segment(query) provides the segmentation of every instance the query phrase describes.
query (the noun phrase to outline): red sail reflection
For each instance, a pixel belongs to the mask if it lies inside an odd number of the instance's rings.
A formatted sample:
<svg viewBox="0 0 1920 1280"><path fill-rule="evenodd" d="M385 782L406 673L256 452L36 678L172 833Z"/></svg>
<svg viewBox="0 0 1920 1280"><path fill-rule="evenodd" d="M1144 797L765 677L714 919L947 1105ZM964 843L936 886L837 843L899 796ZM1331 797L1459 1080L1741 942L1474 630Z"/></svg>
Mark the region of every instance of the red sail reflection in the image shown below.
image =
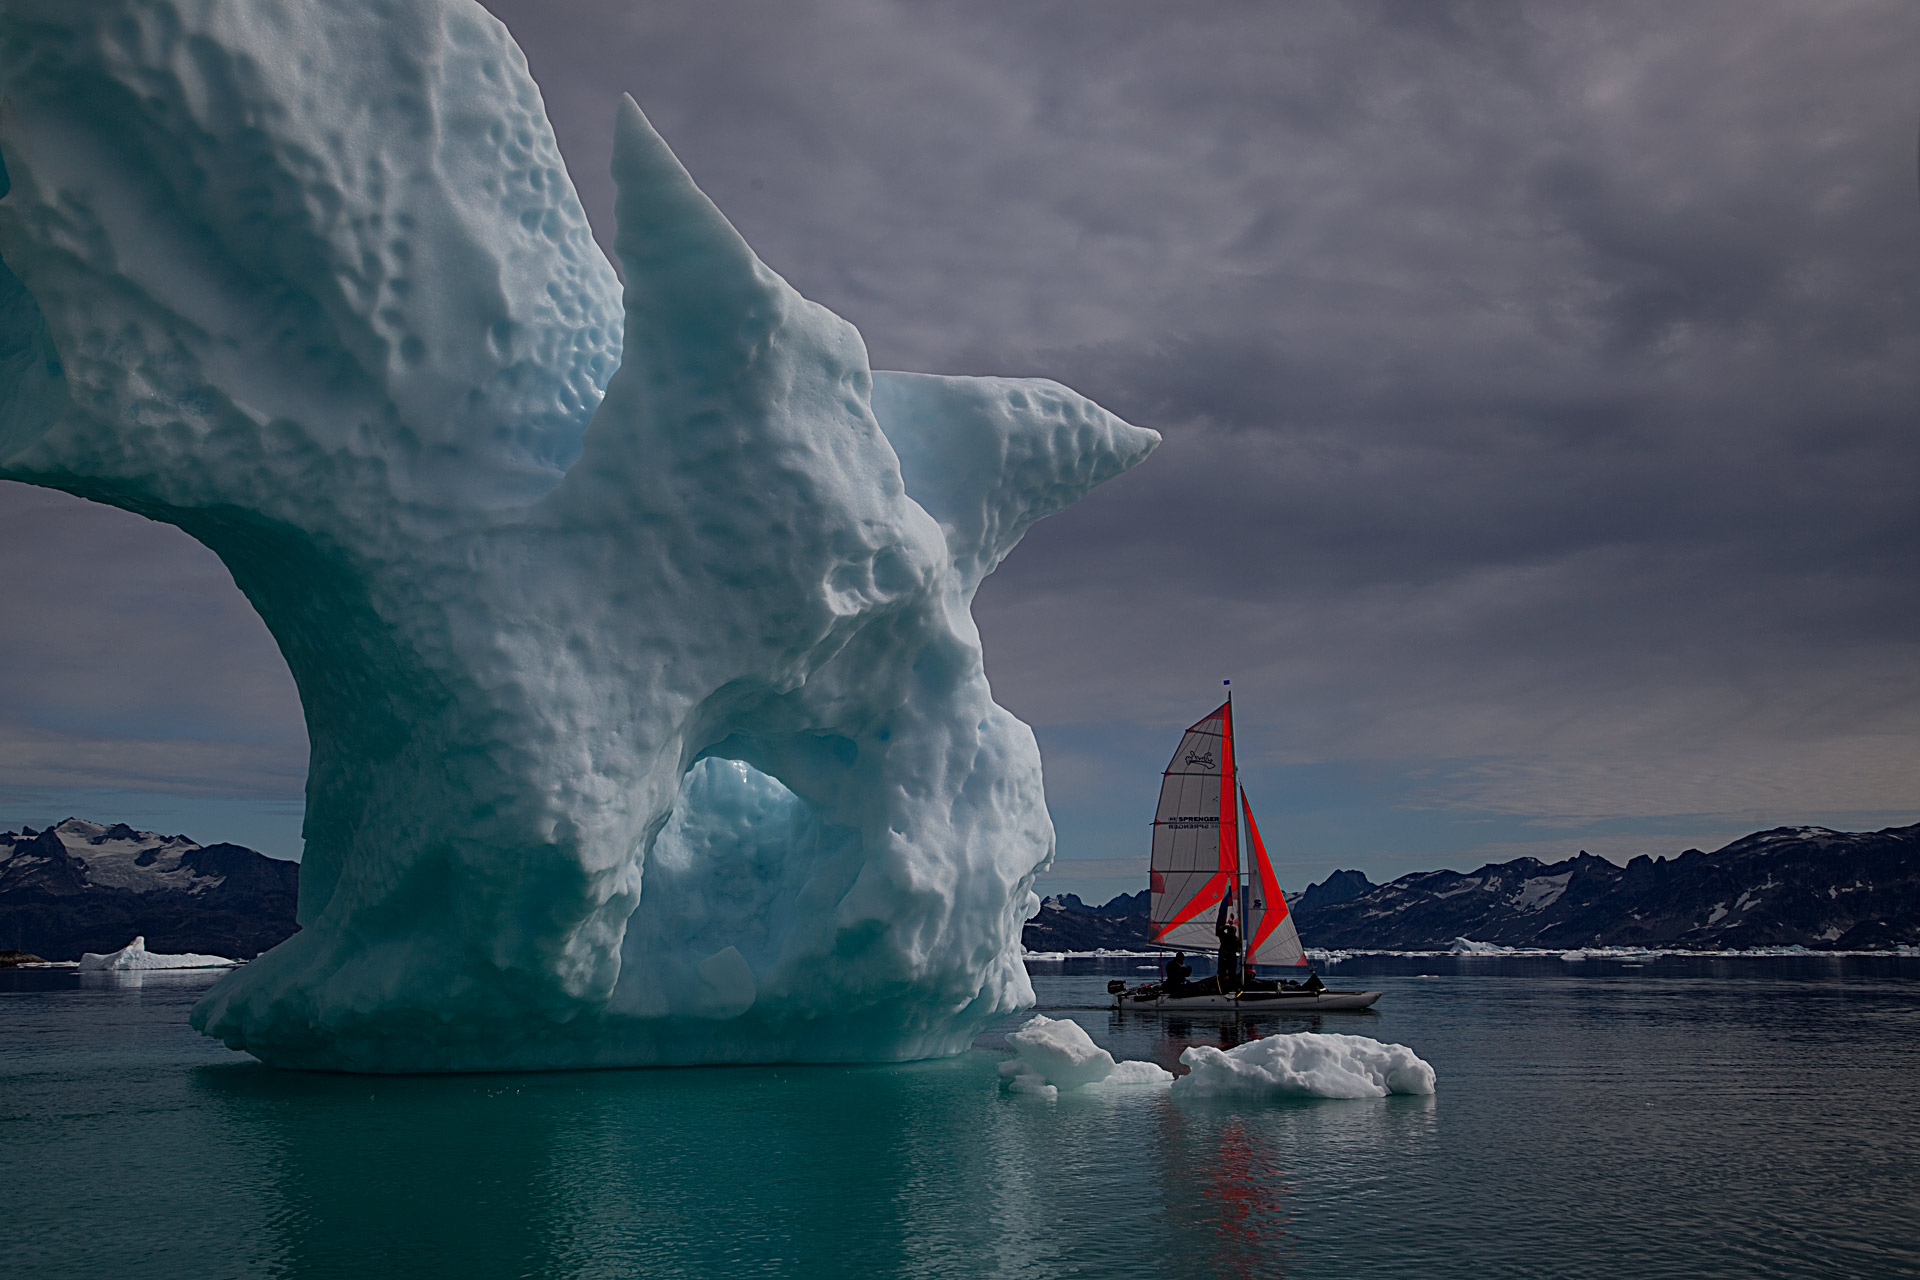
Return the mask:
<svg viewBox="0 0 1920 1280"><path fill-rule="evenodd" d="M1277 1159L1273 1141L1261 1128L1260 1120L1237 1115L1188 1113L1176 1107L1163 1111L1162 1141L1167 1212L1173 1223L1194 1230L1193 1247L1206 1251L1206 1274L1257 1280L1281 1280L1294 1252L1290 1235L1292 1189Z"/></svg>

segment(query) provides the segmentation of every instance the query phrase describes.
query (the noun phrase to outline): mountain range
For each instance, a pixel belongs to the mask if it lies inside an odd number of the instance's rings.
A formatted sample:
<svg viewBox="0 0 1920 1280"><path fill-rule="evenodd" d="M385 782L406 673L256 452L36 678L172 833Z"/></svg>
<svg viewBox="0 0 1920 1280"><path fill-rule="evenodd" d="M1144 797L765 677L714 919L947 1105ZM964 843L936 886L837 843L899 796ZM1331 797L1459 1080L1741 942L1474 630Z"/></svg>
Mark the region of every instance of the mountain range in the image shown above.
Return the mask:
<svg viewBox="0 0 1920 1280"><path fill-rule="evenodd" d="M1466 873L1446 870L1413 873L1376 885L1358 870L1338 870L1291 899L1296 923L1307 945L1333 949L1423 950L1445 948L1458 938L1518 947L1638 946L1706 950L1792 945L1839 950L1873 950L1920 942L1920 824L1871 832L1840 832L1818 827L1782 827L1749 835L1709 854L1692 848L1672 858L1636 857L1624 867L1586 853L1552 864L1525 857ZM70 818L40 831L0 832L0 947L68 961L87 951L110 952L142 933L150 950L251 958L294 933L299 866L234 844L199 845L190 839ZM1029 952L1149 948L1148 895L1144 889L1093 907L1072 894L1048 897L1023 934Z"/></svg>
<svg viewBox="0 0 1920 1280"><path fill-rule="evenodd" d="M1422 950L1444 948L1460 937L1509 946L1570 949L1589 945L1714 950L1793 945L1836 950L1876 950L1920 941L1920 824L1872 832L1841 832L1818 827L1783 827L1747 836L1709 854L1693 848L1671 858L1638 857L1622 866L1586 853L1550 865L1529 857L1483 866L1470 874L1448 870L1413 873L1379 886L1357 871L1339 870L1291 900L1297 926L1306 945L1334 949ZM1072 894L1048 899L1026 929L1025 944L1031 952L1150 946L1145 890L1090 908Z"/></svg>
<svg viewBox="0 0 1920 1280"><path fill-rule="evenodd" d="M152 952L216 954L238 959L251 958L294 933L299 866L228 842L203 846L181 835L168 836L70 818L41 830L0 831L0 946L54 960L77 960L83 952L112 952L143 933Z"/></svg>

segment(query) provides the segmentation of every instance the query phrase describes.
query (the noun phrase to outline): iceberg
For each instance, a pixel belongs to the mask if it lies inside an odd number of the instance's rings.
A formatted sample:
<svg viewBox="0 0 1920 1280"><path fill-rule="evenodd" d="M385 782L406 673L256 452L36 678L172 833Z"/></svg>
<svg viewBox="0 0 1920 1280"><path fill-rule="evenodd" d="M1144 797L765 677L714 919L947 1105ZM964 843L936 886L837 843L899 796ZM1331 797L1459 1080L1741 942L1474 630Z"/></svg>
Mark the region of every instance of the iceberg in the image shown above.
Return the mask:
<svg viewBox="0 0 1920 1280"><path fill-rule="evenodd" d="M1406 1047L1356 1035L1306 1032L1267 1036L1224 1051L1210 1046L1191 1046L1182 1052L1180 1061L1192 1069L1173 1084L1175 1096L1211 1096L1369 1098L1398 1094L1429 1095L1435 1093L1436 1071Z"/></svg>
<svg viewBox="0 0 1920 1280"><path fill-rule="evenodd" d="M1502 956L1515 954L1514 948L1498 944L1483 942L1464 937L1458 937L1450 945L1449 952L1454 955L1485 956Z"/></svg>
<svg viewBox="0 0 1920 1280"><path fill-rule="evenodd" d="M1018 947L1053 840L1033 733L992 700L970 607L975 590L1030 526L1145 458L1159 439L1050 381L873 372L860 333L763 265L628 98L617 107L615 248L625 285L594 243L523 57L501 24L470 0L14 1L0 15L0 477L57 488L177 526L217 553L276 639L299 689L311 745L298 935L223 979L192 1012L196 1028L274 1065L352 1071L476 1070L772 1060L894 1060L962 1051L980 1027L1033 1001Z"/></svg>
<svg viewBox="0 0 1920 1280"><path fill-rule="evenodd" d="M1116 1062L1111 1053L1097 1045L1083 1027L1071 1019L1053 1019L1036 1014L1005 1039L1017 1056L1000 1064L998 1071L1011 1091L1055 1098L1062 1089L1171 1084L1174 1075L1153 1063L1131 1060Z"/></svg>
<svg viewBox="0 0 1920 1280"><path fill-rule="evenodd" d="M77 967L83 971L141 971L221 968L235 966L239 962L225 957L192 953L154 953L146 949L144 936L136 936L128 945L111 953L84 953Z"/></svg>

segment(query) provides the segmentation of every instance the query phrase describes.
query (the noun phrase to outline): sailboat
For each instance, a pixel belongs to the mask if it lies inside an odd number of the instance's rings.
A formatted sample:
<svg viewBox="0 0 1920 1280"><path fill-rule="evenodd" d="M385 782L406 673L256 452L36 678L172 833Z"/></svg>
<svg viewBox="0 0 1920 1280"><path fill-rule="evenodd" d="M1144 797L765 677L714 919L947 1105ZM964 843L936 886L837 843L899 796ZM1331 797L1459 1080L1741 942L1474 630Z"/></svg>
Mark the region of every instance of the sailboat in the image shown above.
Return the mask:
<svg viewBox="0 0 1920 1280"><path fill-rule="evenodd" d="M1150 867L1150 916L1155 946L1201 953L1217 952L1221 931L1231 924L1245 941L1240 979L1223 984L1211 980L1172 987L1160 982L1130 988L1118 981L1108 984L1118 1003L1127 1008L1309 1010L1328 1011L1365 1009L1379 999L1380 992L1328 990L1310 974L1306 983L1245 978L1257 965L1297 967L1307 964L1302 943L1243 789L1239 785L1235 760L1231 692L1225 702L1186 730L1165 772L1155 821ZM1244 815L1245 857L1240 836Z"/></svg>

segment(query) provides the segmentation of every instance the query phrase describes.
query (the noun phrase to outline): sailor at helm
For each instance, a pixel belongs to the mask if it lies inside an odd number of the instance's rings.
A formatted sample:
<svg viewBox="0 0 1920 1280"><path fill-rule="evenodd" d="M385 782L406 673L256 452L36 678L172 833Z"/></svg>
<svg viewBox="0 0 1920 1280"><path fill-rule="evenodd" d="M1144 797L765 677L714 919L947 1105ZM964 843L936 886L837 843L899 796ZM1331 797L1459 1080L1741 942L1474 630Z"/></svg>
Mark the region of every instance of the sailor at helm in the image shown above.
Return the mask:
<svg viewBox="0 0 1920 1280"><path fill-rule="evenodd" d="M1220 991L1223 995L1240 987L1241 939L1232 915L1224 901L1216 924L1216 934L1220 939L1218 963L1216 969Z"/></svg>

